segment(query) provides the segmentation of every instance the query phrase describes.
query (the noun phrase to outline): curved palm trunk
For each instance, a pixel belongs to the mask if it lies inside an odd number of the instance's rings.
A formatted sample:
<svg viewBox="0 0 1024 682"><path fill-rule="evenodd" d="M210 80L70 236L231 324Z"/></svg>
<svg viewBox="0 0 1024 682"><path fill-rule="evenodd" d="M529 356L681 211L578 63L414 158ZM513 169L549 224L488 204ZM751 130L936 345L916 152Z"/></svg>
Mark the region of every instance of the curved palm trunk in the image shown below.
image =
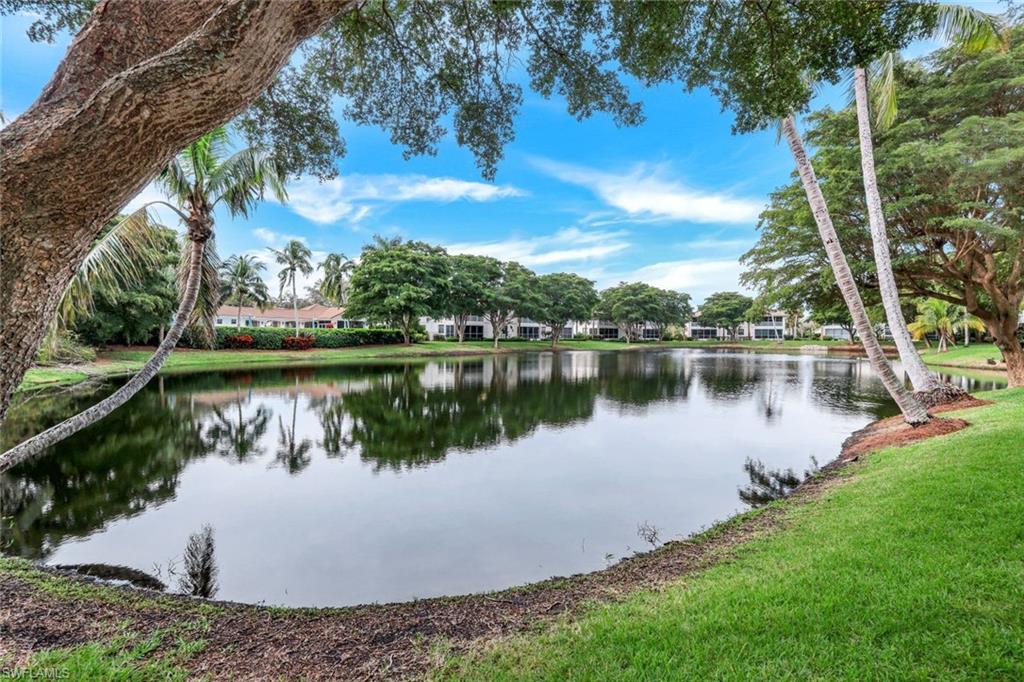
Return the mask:
<svg viewBox="0 0 1024 682"><path fill-rule="evenodd" d="M930 418L924 406L908 392L887 361L871 325L848 263L840 245L823 195L792 117L783 119L783 132L797 166L799 174L838 285L842 293L870 362L889 393L899 407L906 421L913 425L925 424Z"/></svg>
<svg viewBox="0 0 1024 682"><path fill-rule="evenodd" d="M916 391L929 391L941 388L942 384L927 368L913 343L900 305L898 290L892 268L885 221L876 179L872 138L870 124L866 74L864 68L858 67L854 69L855 94L863 180L879 288L889 328L897 348L902 365Z"/></svg>
<svg viewBox="0 0 1024 682"><path fill-rule="evenodd" d="M103 418L125 403L149 382L158 372L174 348L187 325L197 299L201 277L205 244L210 233L207 229L205 237L193 239L190 254L188 277L175 319L157 350L135 376L111 395L91 407L0 454L0 474L17 464L38 454L47 448Z"/></svg>

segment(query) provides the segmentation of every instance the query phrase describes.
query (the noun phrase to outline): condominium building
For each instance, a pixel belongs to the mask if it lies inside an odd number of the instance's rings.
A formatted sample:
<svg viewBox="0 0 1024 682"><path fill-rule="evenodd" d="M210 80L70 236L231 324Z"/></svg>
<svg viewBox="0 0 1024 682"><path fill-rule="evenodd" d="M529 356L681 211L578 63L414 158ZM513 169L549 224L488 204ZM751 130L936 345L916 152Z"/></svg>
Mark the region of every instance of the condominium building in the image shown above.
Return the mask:
<svg viewBox="0 0 1024 682"><path fill-rule="evenodd" d="M222 305L218 309L215 321L216 325L236 326L240 323L243 327L287 327L294 328L296 313L291 307L273 306L263 309L257 307ZM323 306L315 304L297 308L298 324L300 328L354 328L367 326L363 320L349 320L344 317L344 309L340 307Z"/></svg>

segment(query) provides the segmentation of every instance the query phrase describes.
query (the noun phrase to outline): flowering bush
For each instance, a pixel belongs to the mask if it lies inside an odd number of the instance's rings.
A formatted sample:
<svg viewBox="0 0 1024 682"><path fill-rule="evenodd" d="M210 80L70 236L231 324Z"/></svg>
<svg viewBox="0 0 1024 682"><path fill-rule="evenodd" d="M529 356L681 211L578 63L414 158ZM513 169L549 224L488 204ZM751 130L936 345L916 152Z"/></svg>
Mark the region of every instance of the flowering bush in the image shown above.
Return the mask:
<svg viewBox="0 0 1024 682"><path fill-rule="evenodd" d="M303 335L301 336L289 336L282 339L282 348L289 350L307 350L313 347L316 339L313 336Z"/></svg>
<svg viewBox="0 0 1024 682"><path fill-rule="evenodd" d="M252 348L254 344L254 339L251 335L245 334L238 334L225 337L223 344L223 347L233 349L245 349Z"/></svg>

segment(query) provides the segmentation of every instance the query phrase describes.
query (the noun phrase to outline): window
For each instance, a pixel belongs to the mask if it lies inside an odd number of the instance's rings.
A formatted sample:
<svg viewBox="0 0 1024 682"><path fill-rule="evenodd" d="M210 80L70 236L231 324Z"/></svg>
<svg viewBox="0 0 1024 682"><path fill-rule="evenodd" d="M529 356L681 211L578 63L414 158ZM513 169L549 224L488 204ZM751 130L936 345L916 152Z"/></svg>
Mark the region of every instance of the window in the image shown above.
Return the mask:
<svg viewBox="0 0 1024 682"><path fill-rule="evenodd" d="M442 334L447 338L452 338L456 336L455 327L454 323L449 325L439 325L439 329Z"/></svg>
<svg viewBox="0 0 1024 682"><path fill-rule="evenodd" d="M715 328L705 327L693 327L691 330L691 338L702 339L717 338L717 331Z"/></svg>
<svg viewBox="0 0 1024 682"><path fill-rule="evenodd" d="M619 331L617 327L600 327L598 330L598 336L602 339L617 339L619 335Z"/></svg>
<svg viewBox="0 0 1024 682"><path fill-rule="evenodd" d="M237 324L237 318L231 318L230 320L230 324L234 325Z"/></svg>
<svg viewBox="0 0 1024 682"><path fill-rule="evenodd" d="M783 337L782 330L774 328L762 329L755 329L755 339L782 339Z"/></svg>
<svg viewBox="0 0 1024 682"><path fill-rule="evenodd" d="M483 325L467 325L465 329L465 339L470 340L481 340L485 337L483 331L484 329Z"/></svg>
<svg viewBox="0 0 1024 682"><path fill-rule="evenodd" d="M657 339L659 335L658 334L658 330L653 328L643 328L642 338L647 339Z"/></svg>
<svg viewBox="0 0 1024 682"><path fill-rule="evenodd" d="M219 317L217 318L216 319L216 323L217 325L221 325L224 324L223 319Z"/></svg>
<svg viewBox="0 0 1024 682"><path fill-rule="evenodd" d="M561 335L561 338L565 339L569 339L573 338L573 328L570 326L563 328Z"/></svg>
<svg viewBox="0 0 1024 682"><path fill-rule="evenodd" d="M519 336L526 339L540 339L540 331L539 327L535 326L519 326Z"/></svg>

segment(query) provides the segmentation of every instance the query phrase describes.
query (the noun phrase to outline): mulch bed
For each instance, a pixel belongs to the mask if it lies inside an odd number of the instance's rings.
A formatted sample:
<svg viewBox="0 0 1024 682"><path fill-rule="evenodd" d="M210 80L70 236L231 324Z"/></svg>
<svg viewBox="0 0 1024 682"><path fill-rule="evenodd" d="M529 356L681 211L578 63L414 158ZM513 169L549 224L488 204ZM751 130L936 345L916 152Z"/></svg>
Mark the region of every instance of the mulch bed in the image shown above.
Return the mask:
<svg viewBox="0 0 1024 682"><path fill-rule="evenodd" d="M441 641L451 653L465 652L474 645L515 634L556 617L577 612L588 603L621 599L635 590L656 589L728 557L736 545L781 526L786 509L776 505L738 522L731 523L701 539L670 542L648 553L635 555L603 570L489 594L337 609L284 610L221 602L200 602L185 597L114 587L123 598L118 600L83 599L65 600L47 594L9 574L0 574L0 657L9 656L14 664L25 661L32 652L109 637L118 623L130 618L132 631L143 633L204 617L210 620L206 646L186 663L193 673L215 679L335 679L358 680L405 678L420 675L440 663L430 644ZM952 432L968 426L962 419L935 419L928 425L912 429L896 417L875 422L849 437L840 456L819 476L806 480L791 496L788 506L813 500L843 479L833 474L838 468L873 450ZM988 404L972 398L932 410L940 412ZM215 604L217 611L200 613L200 604Z"/></svg>

